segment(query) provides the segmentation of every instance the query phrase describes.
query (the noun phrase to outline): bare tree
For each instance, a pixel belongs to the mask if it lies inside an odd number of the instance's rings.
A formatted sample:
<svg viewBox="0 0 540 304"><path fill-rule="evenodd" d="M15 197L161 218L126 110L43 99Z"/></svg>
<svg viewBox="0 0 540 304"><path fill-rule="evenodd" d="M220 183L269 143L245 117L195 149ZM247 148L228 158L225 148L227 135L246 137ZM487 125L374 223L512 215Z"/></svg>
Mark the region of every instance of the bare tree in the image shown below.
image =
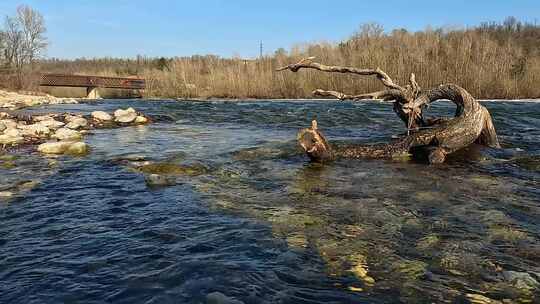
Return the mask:
<svg viewBox="0 0 540 304"><path fill-rule="evenodd" d="M40 56L41 56L46 49L48 44L45 36L46 28L43 16L40 13L28 6L22 6L17 7L17 14L16 18L21 28L23 37L22 50L22 55L26 63L31 63Z"/></svg>
<svg viewBox="0 0 540 304"><path fill-rule="evenodd" d="M17 12L15 16L5 16L3 37L4 43L4 59L6 67L14 69L18 76L19 80L19 86L21 86L23 78L23 72L25 67L30 66L43 54L47 47L47 38L45 37L46 29L44 19L40 13L28 6L22 6L17 7Z"/></svg>

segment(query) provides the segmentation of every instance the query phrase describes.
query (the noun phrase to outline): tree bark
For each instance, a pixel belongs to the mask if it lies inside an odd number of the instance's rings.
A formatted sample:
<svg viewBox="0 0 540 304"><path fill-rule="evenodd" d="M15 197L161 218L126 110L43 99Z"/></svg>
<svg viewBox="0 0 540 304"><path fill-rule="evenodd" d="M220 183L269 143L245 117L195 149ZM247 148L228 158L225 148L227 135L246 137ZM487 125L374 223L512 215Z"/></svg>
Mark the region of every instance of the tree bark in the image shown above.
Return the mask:
<svg viewBox="0 0 540 304"><path fill-rule="evenodd" d="M303 68L315 69L323 72L348 73L360 75L375 75L388 89L381 91L358 95L350 95L339 92L316 89L313 94L320 96L331 96L341 100L360 100L371 99L394 100L393 110L407 126L407 136L389 144L375 145L358 145L346 147L332 147L319 129L315 120L310 128L301 130L298 135L299 143L313 161L325 162L338 158L388 158L399 154L414 153L421 150L428 152L428 159L430 163L441 163L445 161L447 155L475 143L495 148L500 147L492 120L488 110L474 99L465 89L453 84L447 84L428 90L422 90L416 81L415 75L411 74L408 85L404 87L398 85L385 73L379 69L360 69L348 67L328 66L313 62L311 57L278 69L296 72ZM450 100L457 106L454 119L444 119L424 120L423 113L424 108L437 100Z"/></svg>

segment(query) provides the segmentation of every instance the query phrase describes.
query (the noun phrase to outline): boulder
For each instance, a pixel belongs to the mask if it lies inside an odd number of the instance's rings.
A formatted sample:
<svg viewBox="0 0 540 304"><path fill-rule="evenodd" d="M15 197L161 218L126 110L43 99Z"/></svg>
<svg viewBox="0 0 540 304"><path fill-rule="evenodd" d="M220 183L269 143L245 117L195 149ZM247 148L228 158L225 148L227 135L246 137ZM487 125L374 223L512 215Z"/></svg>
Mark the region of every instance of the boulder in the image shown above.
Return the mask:
<svg viewBox="0 0 540 304"><path fill-rule="evenodd" d="M78 140L82 138L81 134L78 132L77 131L66 128L60 128L62 129L58 129L52 137L61 140Z"/></svg>
<svg viewBox="0 0 540 304"><path fill-rule="evenodd" d="M87 120L81 117L77 117L68 122L69 123L64 127L75 130L77 129L86 127L88 124Z"/></svg>
<svg viewBox="0 0 540 304"><path fill-rule="evenodd" d="M91 116L95 119L102 121L110 121L114 118L111 115L103 111L95 111L91 113Z"/></svg>
<svg viewBox="0 0 540 304"><path fill-rule="evenodd" d="M50 142L44 143L38 146L38 151L45 154L63 154L80 155L85 155L88 151L88 147L85 143L81 142L65 141L61 141L57 142Z"/></svg>

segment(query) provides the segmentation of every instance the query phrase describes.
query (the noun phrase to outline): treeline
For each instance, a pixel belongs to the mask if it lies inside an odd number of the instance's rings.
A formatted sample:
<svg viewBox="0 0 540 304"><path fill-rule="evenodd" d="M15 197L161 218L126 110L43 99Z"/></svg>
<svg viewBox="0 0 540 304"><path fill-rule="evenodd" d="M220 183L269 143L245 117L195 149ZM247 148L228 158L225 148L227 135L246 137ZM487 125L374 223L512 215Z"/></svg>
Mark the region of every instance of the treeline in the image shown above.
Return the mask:
<svg viewBox="0 0 540 304"><path fill-rule="evenodd" d="M140 56L130 59L105 58L68 60L50 59L40 61L39 69L52 73L72 73L111 76L138 76L146 78L148 88L145 92L147 97L287 98L309 98L315 88L336 90L351 94L358 94L380 89L380 82L364 77L308 71L302 71L296 74L288 72L275 72L276 68L309 56L316 56L318 61L326 64L362 67L380 67L399 83L406 83L411 72L415 73L421 86L426 88L449 82L463 86L478 98L540 98L540 26L519 21L511 17L500 23L483 23L476 27L463 29L431 28L414 33L401 28L387 33L379 24L364 24L346 40L339 43L316 43L297 45L288 50L280 49L270 56L257 59L223 58L214 55L170 58L151 58Z"/></svg>

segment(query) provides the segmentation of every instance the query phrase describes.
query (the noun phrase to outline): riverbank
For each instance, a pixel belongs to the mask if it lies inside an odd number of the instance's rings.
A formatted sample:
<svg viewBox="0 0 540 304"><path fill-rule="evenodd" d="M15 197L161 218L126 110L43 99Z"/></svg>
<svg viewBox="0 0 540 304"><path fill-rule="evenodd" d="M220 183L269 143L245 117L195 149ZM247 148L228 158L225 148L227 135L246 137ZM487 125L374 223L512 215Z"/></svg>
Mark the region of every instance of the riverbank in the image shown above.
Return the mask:
<svg viewBox="0 0 540 304"><path fill-rule="evenodd" d="M78 100L73 98L62 98L42 93L34 92L15 92L3 90L0 90L0 108L3 108L11 110L15 110L27 107L42 105L53 104L74 104L78 103Z"/></svg>

